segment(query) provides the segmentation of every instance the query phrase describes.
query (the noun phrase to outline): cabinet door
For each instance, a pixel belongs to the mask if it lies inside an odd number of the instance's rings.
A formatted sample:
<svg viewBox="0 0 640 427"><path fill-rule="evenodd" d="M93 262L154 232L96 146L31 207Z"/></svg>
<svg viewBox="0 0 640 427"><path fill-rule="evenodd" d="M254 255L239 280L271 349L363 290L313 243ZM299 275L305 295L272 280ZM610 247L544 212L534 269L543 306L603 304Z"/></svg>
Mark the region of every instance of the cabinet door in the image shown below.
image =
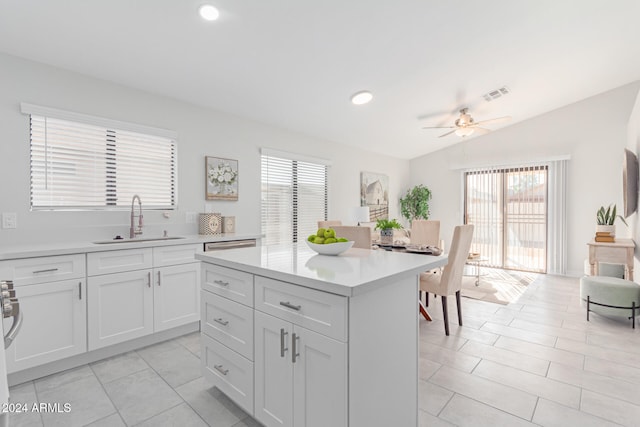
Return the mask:
<svg viewBox="0 0 640 427"><path fill-rule="evenodd" d="M293 364L293 418L295 426L314 427L322 427L327 426L338 427L347 426L348 421L347 406L347 345L343 343L298 326L293 326L292 349L297 355Z"/></svg>
<svg viewBox="0 0 640 427"><path fill-rule="evenodd" d="M155 332L171 328L200 320L200 305L199 301L200 295L200 262L192 263L154 269L154 328Z"/></svg>
<svg viewBox="0 0 640 427"><path fill-rule="evenodd" d="M269 315L255 311L255 359L254 363L255 371L255 384L254 417L267 427L278 426L293 426L293 380L290 349L292 332L292 324Z"/></svg>
<svg viewBox="0 0 640 427"><path fill-rule="evenodd" d="M19 299L20 309L23 314L23 324L15 340L6 351L8 373L14 372L82 353L87 350L86 333L86 287L84 279L75 279L34 285L21 286L16 289L16 295ZM6 319L4 323L5 332L11 325L12 320Z"/></svg>
<svg viewBox="0 0 640 427"><path fill-rule="evenodd" d="M88 278L88 326L89 350L92 350L136 338L153 333L153 306L152 269L136 271L98 276Z"/></svg>

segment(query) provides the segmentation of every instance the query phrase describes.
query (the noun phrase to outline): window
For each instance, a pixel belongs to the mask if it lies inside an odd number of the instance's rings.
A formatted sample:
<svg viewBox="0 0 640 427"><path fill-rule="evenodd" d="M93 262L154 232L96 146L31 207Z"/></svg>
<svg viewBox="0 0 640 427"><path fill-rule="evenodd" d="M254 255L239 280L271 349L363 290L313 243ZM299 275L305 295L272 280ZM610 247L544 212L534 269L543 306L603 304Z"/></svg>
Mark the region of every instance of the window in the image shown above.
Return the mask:
<svg viewBox="0 0 640 427"><path fill-rule="evenodd" d="M539 272L546 272L547 249L548 167L544 165L537 166L485 169L465 172L465 213L466 223L474 224L475 228L471 251L480 253L487 260L487 265L503 268Z"/></svg>
<svg viewBox="0 0 640 427"><path fill-rule="evenodd" d="M128 209L134 194L139 195L146 209L176 209L177 157L175 135L167 131L24 104L21 109L30 115L30 132L31 210L81 209Z"/></svg>
<svg viewBox="0 0 640 427"><path fill-rule="evenodd" d="M306 158L292 154L262 149L262 160L261 221L265 244L273 244L289 242L297 242L304 239L309 235L315 233L318 220L327 220L327 177L328 165L323 160Z"/></svg>

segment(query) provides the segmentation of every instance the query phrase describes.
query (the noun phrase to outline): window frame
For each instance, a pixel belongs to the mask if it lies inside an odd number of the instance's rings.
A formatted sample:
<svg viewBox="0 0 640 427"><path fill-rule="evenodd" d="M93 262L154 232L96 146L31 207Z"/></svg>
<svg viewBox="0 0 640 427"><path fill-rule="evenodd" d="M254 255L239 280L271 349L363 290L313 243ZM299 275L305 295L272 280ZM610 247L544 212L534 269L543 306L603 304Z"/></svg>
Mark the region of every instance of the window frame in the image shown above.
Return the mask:
<svg viewBox="0 0 640 427"><path fill-rule="evenodd" d="M117 146L119 137L121 146L126 148L125 152L129 154L129 159L136 158L136 151L145 152L144 144L152 144L157 141L163 144L159 146L160 155L155 158L155 163L165 163L167 173L166 186L160 189L162 195L156 204L154 200L144 206L147 210L178 210L178 155L177 132L168 130L142 125L25 103L21 103L21 112L29 117L29 151L30 159L29 174L30 182L30 211L118 211L129 210L129 199L135 193L131 189L131 183L142 186L125 172L119 185L122 189L113 190L113 169L119 166L107 165L114 160L108 152L113 149L114 139ZM60 120L70 122L79 129L83 126L100 128L100 133L104 132L104 149L88 149L85 153L94 152L98 160L105 163L105 170L111 169L110 172L102 174L100 166L94 171L86 172L87 176L94 177L99 184L92 187L100 195L104 188L104 196L102 200L97 199L86 201L76 198L70 203L64 204L46 203L46 198L41 201L33 200L39 196L34 193L34 180L43 180L48 172L49 160L40 160L40 165L44 165L45 170L34 174L33 155L34 151L33 126L34 117L44 121L44 125L38 124L46 132L47 127L46 120ZM158 190L153 185L134 191L144 200L146 191ZM36 153L46 152L42 142L36 142ZM129 160L128 171L135 170L139 165L132 167ZM102 137L98 136L93 140L99 142ZM148 176L153 180L153 171ZM84 164L77 161L74 166ZM135 141L136 137L141 137L140 141ZM71 156L70 161L76 160ZM152 164L148 167L156 166Z"/></svg>

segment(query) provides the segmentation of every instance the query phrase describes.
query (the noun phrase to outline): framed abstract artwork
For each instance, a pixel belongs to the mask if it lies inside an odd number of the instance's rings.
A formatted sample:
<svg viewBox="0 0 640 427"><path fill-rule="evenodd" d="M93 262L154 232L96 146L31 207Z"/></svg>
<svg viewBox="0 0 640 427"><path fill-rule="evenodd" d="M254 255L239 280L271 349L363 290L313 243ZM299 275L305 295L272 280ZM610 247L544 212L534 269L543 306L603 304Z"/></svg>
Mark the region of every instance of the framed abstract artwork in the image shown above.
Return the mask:
<svg viewBox="0 0 640 427"><path fill-rule="evenodd" d="M238 161L236 160L205 156L206 200L223 200L238 201Z"/></svg>

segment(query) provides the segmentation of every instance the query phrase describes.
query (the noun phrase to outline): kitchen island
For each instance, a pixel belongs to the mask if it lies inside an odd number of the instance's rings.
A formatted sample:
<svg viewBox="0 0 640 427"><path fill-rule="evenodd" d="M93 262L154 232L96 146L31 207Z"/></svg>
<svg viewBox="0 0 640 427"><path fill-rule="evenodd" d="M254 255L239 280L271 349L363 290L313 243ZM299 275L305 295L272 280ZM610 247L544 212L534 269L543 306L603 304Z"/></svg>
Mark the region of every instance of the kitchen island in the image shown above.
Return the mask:
<svg viewBox="0 0 640 427"><path fill-rule="evenodd" d="M351 249L338 256L319 255L301 243L290 245L263 246L195 255L202 263L201 319L202 341L201 363L205 377L246 411L266 426L344 426L357 427L418 426L418 273L447 264L447 257L360 249Z"/></svg>

